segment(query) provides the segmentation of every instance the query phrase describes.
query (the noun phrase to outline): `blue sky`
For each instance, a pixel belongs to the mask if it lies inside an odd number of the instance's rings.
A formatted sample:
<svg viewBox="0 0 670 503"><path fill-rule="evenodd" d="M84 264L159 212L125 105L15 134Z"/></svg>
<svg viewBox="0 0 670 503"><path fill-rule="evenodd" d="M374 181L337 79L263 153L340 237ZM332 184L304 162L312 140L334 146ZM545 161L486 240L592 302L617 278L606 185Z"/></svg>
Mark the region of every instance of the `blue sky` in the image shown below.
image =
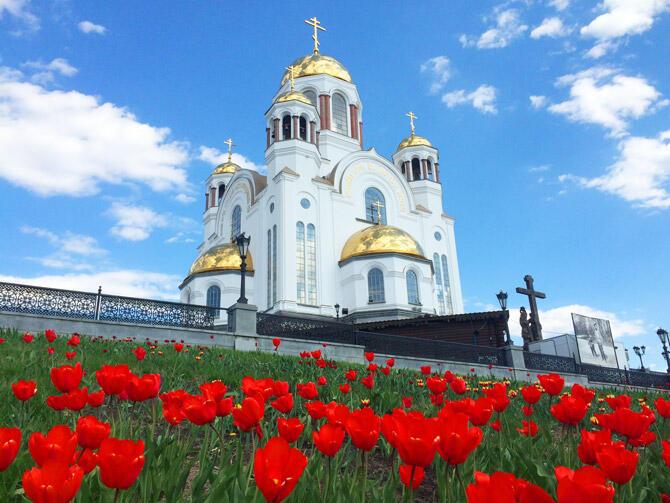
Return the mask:
<svg viewBox="0 0 670 503"><path fill-rule="evenodd" d="M611 318L615 336L629 346L647 344L650 363L663 370L655 328L670 327L670 110L669 65L670 0L605 0L601 2L566 0L407 2L101 2L0 0L0 256L0 279L90 290L102 284L106 292L173 299L201 240L202 184L229 136L236 142L236 162L262 170L265 137L263 117L286 66L311 50L310 31L302 20L317 15L328 30L321 37L323 53L336 57L349 69L364 102L365 144L388 157L408 131L407 110L417 113L417 130L440 149L445 211L457 220L457 245L467 311L494 309L498 289L508 290L512 308L525 300L513 293L525 274L534 274L537 287L548 294L541 306L546 335L571 331L570 311Z"/></svg>

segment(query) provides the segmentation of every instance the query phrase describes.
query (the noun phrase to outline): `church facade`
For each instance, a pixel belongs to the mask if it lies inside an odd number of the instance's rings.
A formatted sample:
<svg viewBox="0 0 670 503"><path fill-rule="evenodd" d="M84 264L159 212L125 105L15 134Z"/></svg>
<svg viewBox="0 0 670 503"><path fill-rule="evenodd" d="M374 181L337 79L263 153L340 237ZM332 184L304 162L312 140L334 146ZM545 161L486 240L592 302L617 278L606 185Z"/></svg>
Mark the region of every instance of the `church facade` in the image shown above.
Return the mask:
<svg viewBox="0 0 670 503"><path fill-rule="evenodd" d="M240 288L240 259L233 238L242 232L251 237L247 262L246 297L263 312L335 317L335 304L347 309L350 316L362 320L396 319L428 314L457 314L463 310L453 219L443 211L439 152L427 139L414 133L414 114L409 114L412 134L402 140L390 159L363 145L363 103L348 71L339 61L320 53L316 18L308 21L314 28L314 52L297 60L288 68L265 116L267 174L244 169L232 162L229 139L229 161L215 167L205 184L204 240L198 249L199 254L179 288L182 302L226 308L236 302Z"/></svg>

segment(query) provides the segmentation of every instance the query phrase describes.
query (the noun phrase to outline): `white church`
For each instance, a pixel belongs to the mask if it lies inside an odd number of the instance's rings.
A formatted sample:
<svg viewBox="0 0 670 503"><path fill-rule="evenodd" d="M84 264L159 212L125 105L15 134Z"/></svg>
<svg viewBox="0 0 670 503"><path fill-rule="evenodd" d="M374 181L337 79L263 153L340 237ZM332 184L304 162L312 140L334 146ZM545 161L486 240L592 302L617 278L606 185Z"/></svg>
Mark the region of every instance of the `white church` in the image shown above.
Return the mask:
<svg viewBox="0 0 670 503"><path fill-rule="evenodd" d="M295 61L284 74L279 88L265 114L267 175L243 168L231 161L232 142L228 140L229 161L215 167L205 184L204 240L198 248L199 254L180 287L182 302L226 308L236 302L240 293L240 258L233 238L242 232L251 237L247 259L246 296L262 312L311 316L335 317L337 304L356 320L365 321L463 313L463 307L453 219L443 211L439 152L427 138L414 134L414 114L410 112L411 134L402 140L390 159L363 145L364 105L347 69L338 60L320 53L318 32L323 29L316 18L305 21L314 28L314 52Z"/></svg>

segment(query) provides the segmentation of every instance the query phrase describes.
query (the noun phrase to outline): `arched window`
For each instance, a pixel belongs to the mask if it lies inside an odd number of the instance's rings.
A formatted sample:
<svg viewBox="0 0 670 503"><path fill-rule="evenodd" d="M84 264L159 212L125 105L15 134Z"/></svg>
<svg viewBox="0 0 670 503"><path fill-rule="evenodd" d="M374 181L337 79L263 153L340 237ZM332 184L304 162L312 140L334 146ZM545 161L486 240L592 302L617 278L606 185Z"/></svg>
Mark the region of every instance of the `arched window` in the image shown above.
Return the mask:
<svg viewBox="0 0 670 503"><path fill-rule="evenodd" d="M302 93L310 100L313 106L314 104L315 108L317 104L316 101L316 96L315 92L310 90L307 90Z"/></svg>
<svg viewBox="0 0 670 503"><path fill-rule="evenodd" d="M276 304L277 300L277 242L277 225L273 225L272 232L272 290L272 305Z"/></svg>
<svg viewBox="0 0 670 503"><path fill-rule="evenodd" d="M447 311L448 314L453 314L453 307L452 303L450 287L450 283L447 259L446 255L442 255L441 259L442 263L442 276L444 287L445 298Z"/></svg>
<svg viewBox="0 0 670 503"><path fill-rule="evenodd" d="M443 288L441 267L440 258L436 252L433 256L433 263L434 271L435 283L437 294L438 303L437 310L438 314L443 315L445 314L444 292Z"/></svg>
<svg viewBox="0 0 670 503"><path fill-rule="evenodd" d="M377 268L372 268L368 274L368 287L369 303L384 303L385 301L384 279L382 271Z"/></svg>
<svg viewBox="0 0 670 503"><path fill-rule="evenodd" d="M418 158L413 158L411 162L412 176L412 180L417 180L421 179L421 171L420 162Z"/></svg>
<svg viewBox="0 0 670 503"><path fill-rule="evenodd" d="M221 291L219 287L215 285L208 287L206 298L206 303L207 307L216 308L212 310L212 316L218 319L220 312L220 303Z"/></svg>
<svg viewBox="0 0 670 503"><path fill-rule="evenodd" d="M307 141L307 121L304 116L301 116L299 120L299 133L300 139Z"/></svg>
<svg viewBox="0 0 670 503"><path fill-rule="evenodd" d="M266 284L267 296L266 295L267 307L268 309L272 307L272 248L272 236L271 231L269 228L267 231L267 280Z"/></svg>
<svg viewBox="0 0 670 503"><path fill-rule="evenodd" d="M218 188L218 199L219 203L223 196L225 191L225 184L221 184Z"/></svg>
<svg viewBox="0 0 670 503"><path fill-rule="evenodd" d="M302 304L306 303L306 293L305 248L305 227L303 222L297 222L296 227L296 264L297 276L296 280L297 292L297 301Z"/></svg>
<svg viewBox="0 0 670 503"><path fill-rule="evenodd" d="M306 264L306 275L307 297L307 302L311 305L317 305L317 299L316 268L316 250L315 227L312 223L307 225L305 258Z"/></svg>
<svg viewBox="0 0 670 503"><path fill-rule="evenodd" d="M387 224L385 199L384 196L380 190L374 187L371 187L366 190L365 195L366 220L370 222L385 224ZM378 219L380 215L382 219Z"/></svg>
<svg viewBox="0 0 670 503"><path fill-rule="evenodd" d="M409 270L406 274L406 279L408 299L408 304L420 305L418 282L417 277L415 271Z"/></svg>
<svg viewBox="0 0 670 503"><path fill-rule="evenodd" d="M313 224L304 225L303 222L297 222L296 227L296 267L297 275L296 279L297 291L297 299L299 303L316 305L317 299L316 276L316 251L315 228Z"/></svg>
<svg viewBox="0 0 670 503"><path fill-rule="evenodd" d="M405 164L403 161L401 164L401 170L402 174L406 177L406 171Z"/></svg>
<svg viewBox="0 0 670 503"><path fill-rule="evenodd" d="M429 158L426 162L427 164L427 175L429 180L434 181L433 168L432 162Z"/></svg>
<svg viewBox="0 0 670 503"><path fill-rule="evenodd" d="M291 116L289 115L285 115L282 119L282 138L283 140L287 140L291 138Z"/></svg>
<svg viewBox="0 0 670 503"><path fill-rule="evenodd" d="M241 230L241 207L238 205L234 207L231 220L231 237L236 237L240 234Z"/></svg>
<svg viewBox="0 0 670 503"><path fill-rule="evenodd" d="M332 100L332 122L333 130L342 134L347 135L347 111L346 102L343 96L339 94L334 94Z"/></svg>

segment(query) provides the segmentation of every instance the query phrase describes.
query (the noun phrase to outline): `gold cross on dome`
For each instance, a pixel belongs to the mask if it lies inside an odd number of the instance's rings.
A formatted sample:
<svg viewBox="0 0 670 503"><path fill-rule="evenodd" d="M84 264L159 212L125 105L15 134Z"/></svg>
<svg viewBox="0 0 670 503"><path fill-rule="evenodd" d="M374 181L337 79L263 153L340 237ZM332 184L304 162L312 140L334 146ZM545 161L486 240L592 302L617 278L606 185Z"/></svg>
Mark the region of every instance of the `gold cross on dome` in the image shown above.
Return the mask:
<svg viewBox="0 0 670 503"><path fill-rule="evenodd" d="M376 208L377 212L377 224L382 224L381 219L382 221L381 214L381 209L385 207L384 206L381 202L382 201L377 200L371 205Z"/></svg>
<svg viewBox="0 0 670 503"><path fill-rule="evenodd" d="M294 91L295 72L296 68L296 67L292 65L286 68L289 73L290 85L290 91Z"/></svg>
<svg viewBox="0 0 670 503"><path fill-rule="evenodd" d="M233 142L234 141L230 138L223 142L228 146L228 162L231 162L232 160L232 147L234 146Z"/></svg>
<svg viewBox="0 0 670 503"><path fill-rule="evenodd" d="M410 118L410 122L411 134L414 135L415 131L414 119L415 119L419 118L411 111L406 114L405 115Z"/></svg>
<svg viewBox="0 0 670 503"><path fill-rule="evenodd" d="M312 38L314 42L314 51L313 49L314 54L319 54L319 47L320 43L318 40L318 30L325 31L327 30L321 26L321 22L315 17L305 20L305 23L313 27L314 31Z"/></svg>

